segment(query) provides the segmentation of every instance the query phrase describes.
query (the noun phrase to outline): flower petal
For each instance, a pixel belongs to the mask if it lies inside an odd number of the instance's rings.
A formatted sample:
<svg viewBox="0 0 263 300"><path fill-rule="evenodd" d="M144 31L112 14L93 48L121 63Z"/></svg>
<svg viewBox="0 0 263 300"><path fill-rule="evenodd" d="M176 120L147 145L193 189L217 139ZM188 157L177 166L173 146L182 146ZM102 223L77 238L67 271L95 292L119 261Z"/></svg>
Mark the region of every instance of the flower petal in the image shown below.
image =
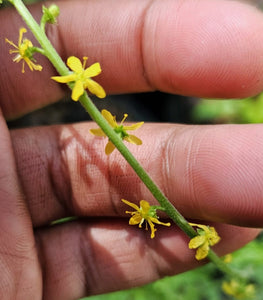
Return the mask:
<svg viewBox="0 0 263 300"><path fill-rule="evenodd" d="M102 137L106 136L104 132L103 132L101 128L96 128L98 129L91 129L89 130L91 134L92 134L96 136L104 136Z"/></svg>
<svg viewBox="0 0 263 300"><path fill-rule="evenodd" d="M231 282L226 282L224 281L222 285L222 288L225 293L232 296L235 295L237 285L235 281L232 280Z"/></svg>
<svg viewBox="0 0 263 300"><path fill-rule="evenodd" d="M27 57L23 58L24 60L27 64L31 71L35 70L40 71L42 71L42 66L40 65L35 64ZM23 73L24 73L23 69L22 72Z"/></svg>
<svg viewBox="0 0 263 300"><path fill-rule="evenodd" d="M88 78L85 83L85 88L88 88L91 93L95 95L99 98L104 98L106 97L106 93L101 85L100 85L96 82L89 78Z"/></svg>
<svg viewBox="0 0 263 300"><path fill-rule="evenodd" d="M101 68L99 63L95 63L93 64L84 71L85 78L86 77L90 77L88 78L93 77L99 75L101 72Z"/></svg>
<svg viewBox="0 0 263 300"><path fill-rule="evenodd" d="M108 110L104 109L101 112L103 117L104 117L111 126L112 127L114 128L118 126L118 124L116 122L114 117L113 116Z"/></svg>
<svg viewBox="0 0 263 300"><path fill-rule="evenodd" d="M84 71L83 70L83 69L81 61L76 57L74 56L70 56L67 60L67 64L71 70L78 74Z"/></svg>
<svg viewBox="0 0 263 300"><path fill-rule="evenodd" d="M145 214L148 213L148 212L150 208L150 206L149 202L145 201L146 200L141 200L140 203L140 208L141 208L143 213Z"/></svg>
<svg viewBox="0 0 263 300"><path fill-rule="evenodd" d="M197 249L195 257L197 260L201 260L205 258L205 256L206 258L209 252L209 245L207 241L206 243L205 243Z"/></svg>
<svg viewBox="0 0 263 300"><path fill-rule="evenodd" d="M75 81L77 76L76 77L76 73L75 75L74 73L69 75L63 76L54 76L50 78L60 83L64 83L73 82Z"/></svg>
<svg viewBox="0 0 263 300"><path fill-rule="evenodd" d="M22 50L23 48L24 51L28 49L29 48L33 47L33 45L31 41L27 39L24 39L22 44L20 46L20 50Z"/></svg>
<svg viewBox="0 0 263 300"><path fill-rule="evenodd" d="M138 213L138 214L133 215L129 220L129 225L135 225L140 224L143 220L142 216Z"/></svg>
<svg viewBox="0 0 263 300"><path fill-rule="evenodd" d="M208 227L207 225L192 223L188 223L192 226L197 227L204 230L205 232L209 232Z"/></svg>
<svg viewBox="0 0 263 300"><path fill-rule="evenodd" d="M154 223L161 225L167 226L171 226L171 223L169 222L165 223L160 221L156 218L151 217L150 220Z"/></svg>
<svg viewBox="0 0 263 300"><path fill-rule="evenodd" d="M129 206L135 209L136 211L140 211L140 209L136 204L124 199L121 199L122 201L123 202Z"/></svg>
<svg viewBox="0 0 263 300"><path fill-rule="evenodd" d="M111 154L114 150L115 148L114 144L110 141L108 141L107 145L106 143L105 152L106 156L107 155Z"/></svg>
<svg viewBox="0 0 263 300"><path fill-rule="evenodd" d="M126 130L135 130L141 127L144 123L145 122L140 122L129 126L125 126L123 127L125 131Z"/></svg>
<svg viewBox="0 0 263 300"><path fill-rule="evenodd" d="M30 68L32 70L30 66L32 66L33 70L40 71L42 71L43 67L40 65L33 63L29 58L29 61L28 61L25 59L26 62Z"/></svg>
<svg viewBox="0 0 263 300"><path fill-rule="evenodd" d="M205 236L199 236L199 235L195 237L190 240L189 245L188 245L190 249L195 249L199 247L206 242L206 240Z"/></svg>
<svg viewBox="0 0 263 300"><path fill-rule="evenodd" d="M151 238L153 239L155 237L155 233L157 230L155 227L155 226L151 221L150 219L147 219L148 224L150 225L151 231Z"/></svg>
<svg viewBox="0 0 263 300"><path fill-rule="evenodd" d="M209 244L212 246L218 243L220 240L221 239L214 227L210 227L210 231Z"/></svg>
<svg viewBox="0 0 263 300"><path fill-rule="evenodd" d="M140 145L142 144L142 142L139 138L134 135L129 135L123 139L133 144Z"/></svg>
<svg viewBox="0 0 263 300"><path fill-rule="evenodd" d="M82 82L78 80L78 82L77 80L72 90L72 96L71 96L74 101L78 101L79 97L84 93L84 88Z"/></svg>

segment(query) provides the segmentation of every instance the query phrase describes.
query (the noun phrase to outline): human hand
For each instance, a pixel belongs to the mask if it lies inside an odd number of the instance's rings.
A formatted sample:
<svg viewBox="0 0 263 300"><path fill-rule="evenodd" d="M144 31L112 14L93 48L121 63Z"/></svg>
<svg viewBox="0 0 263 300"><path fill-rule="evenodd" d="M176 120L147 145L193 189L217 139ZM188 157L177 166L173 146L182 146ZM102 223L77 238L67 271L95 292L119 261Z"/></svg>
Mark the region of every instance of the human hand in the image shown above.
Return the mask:
<svg viewBox="0 0 263 300"><path fill-rule="evenodd" d="M150 240L150 234L129 225L124 217L126 208L120 199L138 202L142 199L153 201L152 197L134 173L116 151L107 158L104 154L104 141L88 134L89 128L95 128L92 123L55 126L8 131L4 119L20 115L58 100L64 93L60 86L49 79L55 73L44 57L37 60L44 67L42 73L20 73L20 66L13 64L3 37L16 41L19 27L24 25L15 12L5 10L0 12L1 42L0 103L3 113L0 123L1 143L0 170L0 264L2 270L0 280L0 299L76 299L86 295L101 293L143 284L169 274L175 274L198 266L193 251L188 249L188 239L175 225L168 228L158 227L156 239ZM233 2L204 0L194 1L108 1L60 1L59 27L49 27L49 37L64 58L73 55L80 57L88 55L91 62L98 59L104 71L99 80L108 93L140 92L158 89L169 92L187 95L218 97L243 97L259 93L263 85L263 63L260 59L263 52L263 15L255 9L243 4ZM244 245L258 234L259 230L245 227L262 227L262 188L261 181L263 170L261 159L263 148L262 125L189 126L170 124L146 124L140 130L140 137L144 143L139 147L129 146L134 154L173 203L185 217L210 222L217 222L216 227L223 240L213 249L220 255L228 253ZM77 221L50 227L50 222L60 218L73 215L84 217ZM38 5L31 9L37 16L41 10Z"/></svg>

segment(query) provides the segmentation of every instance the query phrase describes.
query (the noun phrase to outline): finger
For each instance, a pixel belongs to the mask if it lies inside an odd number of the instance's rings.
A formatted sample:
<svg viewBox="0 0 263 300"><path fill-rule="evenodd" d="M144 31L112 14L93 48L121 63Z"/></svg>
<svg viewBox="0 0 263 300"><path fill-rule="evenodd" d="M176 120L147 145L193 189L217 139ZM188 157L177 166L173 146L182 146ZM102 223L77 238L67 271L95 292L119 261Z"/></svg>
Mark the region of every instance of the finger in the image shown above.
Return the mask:
<svg viewBox="0 0 263 300"><path fill-rule="evenodd" d="M164 276L177 274L201 265L194 257L196 251L187 249L189 240L175 225L169 228L158 227L155 239L150 239L150 232L129 226L126 222L118 220L96 220L92 219L78 223L73 223L37 231L37 241L40 257L44 271L44 294L43 299L53 300L76 299L89 295L98 294L142 285L158 279ZM213 248L220 255L227 254L240 247L255 237L257 232L255 230L223 225L216 226L223 240Z"/></svg>
<svg viewBox="0 0 263 300"><path fill-rule="evenodd" d="M146 124L136 132L143 142L141 146L128 144L128 147L168 198L184 216L188 218L229 223L246 226L262 227L263 213L262 188L261 179L263 175L262 155L263 151L262 125L189 126L169 124ZM109 156L105 155L104 149L108 139L100 137L95 137L88 133L90 128L97 128L92 122L65 126L58 126L17 130L12 132L12 138L18 171L34 224L36 226L44 225L60 217L72 215L85 216L123 216L126 209L125 204L121 203L121 198L138 203L142 199L152 202L156 201L135 173L116 150Z"/></svg>
<svg viewBox="0 0 263 300"><path fill-rule="evenodd" d="M19 182L17 177L14 158L12 154L11 140L5 123L0 112L0 126L1 138L0 149L1 153L0 160L0 224L1 231L0 238L0 263L1 267L0 286L0 299L38 299L42 289L41 278L41 273L35 246L32 229L32 225L30 221L29 214L26 207Z"/></svg>
<svg viewBox="0 0 263 300"><path fill-rule="evenodd" d="M48 26L48 36L65 61L70 54L79 57L88 56L90 64L99 61L103 71L97 78L108 93L138 92L158 89L163 91L188 95L218 97L243 97L259 93L263 85L263 62L260 58L263 51L263 20L261 12L249 5L233 1L207 0L175 1L171 0L161 1L113 1L59 1L61 12L58 26ZM1 14L0 22L1 30L1 61L0 84L1 105L6 116L11 117L55 101L62 96L61 85L51 81L50 77L55 73L45 59L38 56L36 60L44 66L43 72L31 72L21 73L18 65L13 63L8 53L9 48L4 44L4 36L16 42L18 35L18 28L24 24L15 13L5 10ZM33 12L39 20L41 11L39 5L32 7Z"/></svg>

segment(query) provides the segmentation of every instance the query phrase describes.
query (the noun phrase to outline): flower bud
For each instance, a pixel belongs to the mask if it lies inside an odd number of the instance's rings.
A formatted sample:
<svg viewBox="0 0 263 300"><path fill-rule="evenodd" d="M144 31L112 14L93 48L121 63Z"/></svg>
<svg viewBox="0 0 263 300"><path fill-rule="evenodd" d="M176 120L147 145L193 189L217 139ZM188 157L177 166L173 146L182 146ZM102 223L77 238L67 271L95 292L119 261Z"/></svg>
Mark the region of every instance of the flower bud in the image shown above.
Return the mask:
<svg viewBox="0 0 263 300"><path fill-rule="evenodd" d="M44 6L42 7L43 15L44 18L46 23L48 23L52 24L56 23L58 17L60 13L59 7L55 4L51 4L48 8Z"/></svg>

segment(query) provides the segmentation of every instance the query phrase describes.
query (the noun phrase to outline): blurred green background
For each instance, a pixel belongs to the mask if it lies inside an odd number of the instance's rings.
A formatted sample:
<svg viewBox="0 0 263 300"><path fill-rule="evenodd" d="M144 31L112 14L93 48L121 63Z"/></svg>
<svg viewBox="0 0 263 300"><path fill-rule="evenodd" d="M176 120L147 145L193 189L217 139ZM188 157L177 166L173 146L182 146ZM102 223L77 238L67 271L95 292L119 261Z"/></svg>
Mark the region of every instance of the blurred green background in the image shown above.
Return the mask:
<svg viewBox="0 0 263 300"><path fill-rule="evenodd" d="M113 113L121 117L123 111L129 112L129 121L138 121L169 122L189 124L211 124L234 123L263 123L263 93L255 97L239 100L211 100L199 99L167 94L159 92L154 93L150 93L110 96L108 97L109 101L102 102L94 100L95 104L100 108L110 108ZM168 299L183 300L221 300L232 299L221 292L221 285L224 279L222 276L211 263L206 266L175 276L162 279L145 286L123 291L108 294L89 297L82 299L91 300L155 300L160 299L164 300ZM67 99L62 101L41 109L25 116L19 119L8 122L10 129L31 126L78 122L90 119L79 104ZM250 277L252 281L257 287L256 299L260 300L263 299L263 237L262 233L258 238L233 254L233 260L232 264ZM28 0L24 2L29 4L35 2L39 0ZM160 109L159 101L163 101Z"/></svg>
<svg viewBox="0 0 263 300"><path fill-rule="evenodd" d="M199 268L176 276L165 278L148 285L138 288L85 298L82 300L142 300L146 299L157 300L211 300L222 300L233 299L223 293L221 289L222 282L224 279L222 276L212 264L207 265ZM259 300L263 299L263 274L262 270L263 264L263 257L262 253L263 245L263 237L261 234L257 239L241 249L233 253L233 261L230 263L235 267L239 269L251 278L251 281L256 284L257 287L255 299Z"/></svg>

